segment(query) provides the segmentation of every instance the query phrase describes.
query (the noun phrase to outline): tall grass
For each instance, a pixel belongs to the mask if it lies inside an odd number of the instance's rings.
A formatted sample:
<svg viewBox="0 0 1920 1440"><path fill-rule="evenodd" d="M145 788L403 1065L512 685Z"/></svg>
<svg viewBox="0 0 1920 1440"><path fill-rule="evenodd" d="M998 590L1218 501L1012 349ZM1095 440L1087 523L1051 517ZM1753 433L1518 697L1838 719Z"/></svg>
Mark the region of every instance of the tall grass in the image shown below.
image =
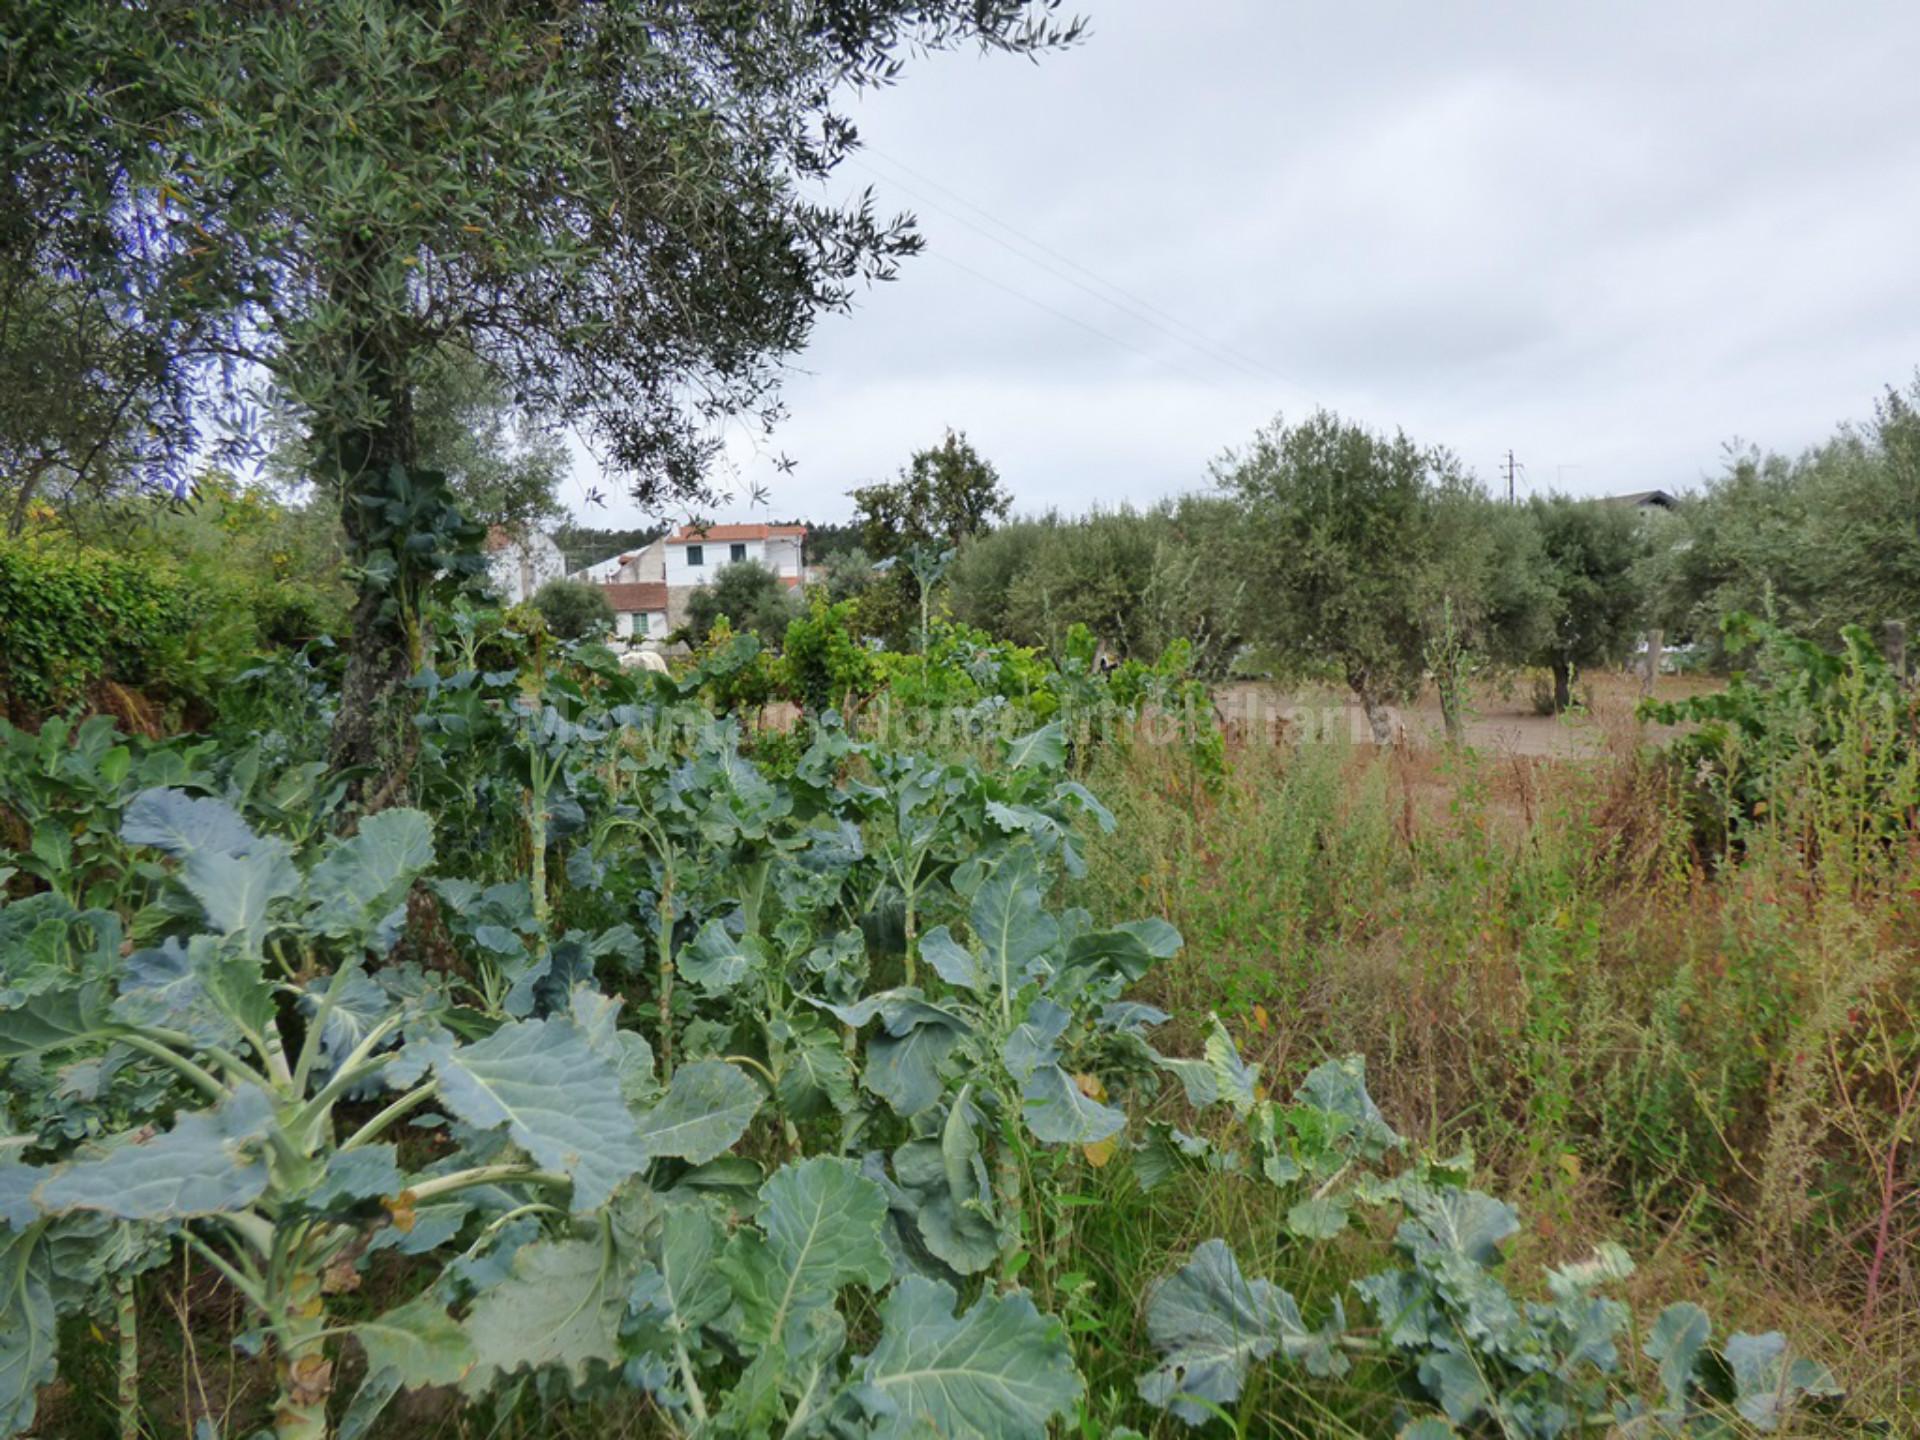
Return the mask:
<svg viewBox="0 0 1920 1440"><path fill-rule="evenodd" d="M1862 726L1858 756L1785 774L1758 816L1722 817L1742 842L1734 853L1703 852L1692 780L1623 736L1600 761L1516 760L1463 752L1376 751L1334 742L1236 748L1223 786L1198 802L1177 752L1141 746L1104 756L1091 782L1120 818L1116 833L1094 845L1075 899L1103 917L1157 910L1183 931L1185 952L1150 981L1183 1024L1217 1010L1270 1074L1291 1078L1326 1055L1364 1052L1374 1093L1400 1130L1440 1149L1468 1143L1528 1212L1539 1259L1566 1259L1609 1234L1636 1250L1649 1294L1705 1293L1732 1324L1785 1329L1847 1369L1864 1412L1892 1418L1897 1434L1920 1428L1920 1322L1920 1081L1920 834L1887 777L1887 737ZM1252 1254L1329 1272L1286 1277L1310 1294L1339 1274L1339 1258L1276 1247L1278 1218L1219 1181L1148 1198L1113 1180L1084 1236L1117 1269L1162 1270L1198 1238L1225 1233ZM1319 1413L1293 1391L1258 1434L1383 1434L1378 1397ZM1137 1361L1137 1333L1108 1345Z"/></svg>

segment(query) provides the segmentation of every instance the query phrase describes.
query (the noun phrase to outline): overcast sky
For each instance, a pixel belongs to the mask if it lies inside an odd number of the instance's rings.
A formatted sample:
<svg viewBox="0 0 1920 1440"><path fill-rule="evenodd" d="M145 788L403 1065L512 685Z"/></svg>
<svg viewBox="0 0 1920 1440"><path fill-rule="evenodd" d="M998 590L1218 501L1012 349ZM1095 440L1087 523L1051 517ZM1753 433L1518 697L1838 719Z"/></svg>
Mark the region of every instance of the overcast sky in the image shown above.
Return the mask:
<svg viewBox="0 0 1920 1440"><path fill-rule="evenodd" d="M966 430L1028 512L1150 501L1204 485L1209 461L1279 411L1296 416L1318 405L1452 449L1491 486L1510 446L1523 466L1522 488L1597 494L1698 483L1734 437L1791 450L1818 439L1920 365L1920 7L1907 3L1763 3L1759 0L1489 4L1426 0L1087 0L1088 41L1038 64L968 52L910 64L901 84L851 106L870 151L845 169L847 188L873 183L884 206L917 214L928 250L846 316L824 319L786 387L792 417L774 441L799 467L776 475L769 456L739 444L737 488L770 486L768 510L733 505L725 517L846 518L849 487L886 477L950 426ZM633 510L616 497L597 523L624 523ZM583 456L575 492L601 478Z"/></svg>

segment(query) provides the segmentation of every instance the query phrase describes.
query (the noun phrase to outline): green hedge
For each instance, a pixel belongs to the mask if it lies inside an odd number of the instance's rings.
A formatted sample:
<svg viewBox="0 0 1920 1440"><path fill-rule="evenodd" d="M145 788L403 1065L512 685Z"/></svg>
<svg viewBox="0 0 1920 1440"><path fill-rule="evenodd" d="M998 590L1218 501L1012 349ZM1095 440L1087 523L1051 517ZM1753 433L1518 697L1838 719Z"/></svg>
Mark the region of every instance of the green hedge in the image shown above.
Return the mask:
<svg viewBox="0 0 1920 1440"><path fill-rule="evenodd" d="M95 685L106 680L134 686L146 682L153 656L179 643L194 625L197 609L191 587L170 567L147 558L132 560L58 541L37 538L0 545L0 701L16 720L38 717L84 700Z"/></svg>

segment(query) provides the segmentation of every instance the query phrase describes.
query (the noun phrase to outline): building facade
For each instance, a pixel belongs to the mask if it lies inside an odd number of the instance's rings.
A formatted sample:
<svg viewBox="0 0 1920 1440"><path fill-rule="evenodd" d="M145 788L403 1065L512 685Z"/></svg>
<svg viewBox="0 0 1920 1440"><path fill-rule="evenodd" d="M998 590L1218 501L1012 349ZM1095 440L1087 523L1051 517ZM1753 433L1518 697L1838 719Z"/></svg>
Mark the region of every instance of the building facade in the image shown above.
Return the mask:
<svg viewBox="0 0 1920 1440"><path fill-rule="evenodd" d="M700 529L684 526L663 539L665 579L669 589L690 589L713 579L726 565L751 561L761 564L792 587L802 583L805 527L798 525L720 524Z"/></svg>
<svg viewBox="0 0 1920 1440"><path fill-rule="evenodd" d="M527 602L545 583L566 576L565 559L559 546L550 536L532 531L517 533L495 525L490 528L485 543L490 585L507 604Z"/></svg>
<svg viewBox="0 0 1920 1440"><path fill-rule="evenodd" d="M603 588L614 610L616 636L624 640L661 642L669 632L667 587L662 581L648 582L618 582L605 584Z"/></svg>
<svg viewBox="0 0 1920 1440"><path fill-rule="evenodd" d="M658 640L685 624L687 597L733 563L755 562L770 570L789 587L800 587L805 581L804 551L805 525L747 524L718 524L702 528L684 526L638 550L611 557L582 570L580 577L603 586L613 606L620 638Z"/></svg>

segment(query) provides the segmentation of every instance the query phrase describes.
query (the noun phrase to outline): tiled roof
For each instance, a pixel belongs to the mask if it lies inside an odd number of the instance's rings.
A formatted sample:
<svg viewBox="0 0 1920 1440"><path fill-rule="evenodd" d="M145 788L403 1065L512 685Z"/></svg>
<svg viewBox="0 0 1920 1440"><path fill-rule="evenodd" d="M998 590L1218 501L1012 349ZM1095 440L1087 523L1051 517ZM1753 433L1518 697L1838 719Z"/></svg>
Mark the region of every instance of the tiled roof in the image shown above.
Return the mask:
<svg viewBox="0 0 1920 1440"><path fill-rule="evenodd" d="M483 545L485 553L497 553L516 547L532 548L548 542L548 537L536 531L517 532L496 524L489 526Z"/></svg>
<svg viewBox="0 0 1920 1440"><path fill-rule="evenodd" d="M762 523L746 524L717 524L704 529L682 526L666 538L666 544L681 545L692 543L761 540L777 537L804 537L808 528L803 525L774 525Z"/></svg>
<svg viewBox="0 0 1920 1440"><path fill-rule="evenodd" d="M607 583L601 586L616 613L663 612L667 610L667 587L664 582Z"/></svg>

